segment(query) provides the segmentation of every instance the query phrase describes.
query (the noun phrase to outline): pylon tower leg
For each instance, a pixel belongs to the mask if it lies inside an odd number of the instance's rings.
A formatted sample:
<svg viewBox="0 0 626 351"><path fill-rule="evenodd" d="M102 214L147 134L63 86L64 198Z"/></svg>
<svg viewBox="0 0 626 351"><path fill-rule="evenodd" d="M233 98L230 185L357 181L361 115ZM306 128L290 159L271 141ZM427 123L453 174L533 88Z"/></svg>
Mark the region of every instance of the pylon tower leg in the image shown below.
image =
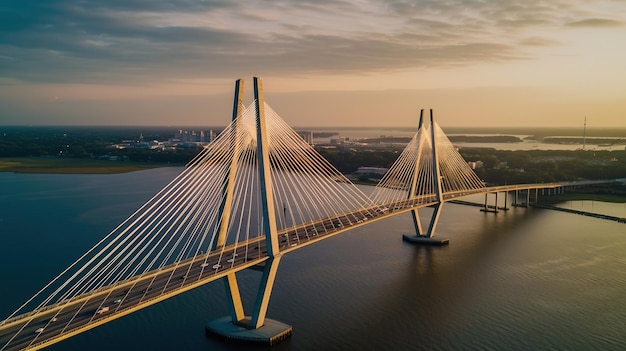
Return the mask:
<svg viewBox="0 0 626 351"><path fill-rule="evenodd" d="M435 205L429 226L428 232L426 233L426 237L431 239L434 235L436 227L438 223L439 218L443 206L443 202L438 203L440 204ZM446 242L447 244L447 239Z"/></svg>
<svg viewBox="0 0 626 351"><path fill-rule="evenodd" d="M228 275L224 281L230 309L230 315L211 321L206 324L206 332L228 340L269 345L273 345L291 336L292 332L292 326L265 317L278 266L281 256L277 256L266 261L261 280L259 284L256 301L251 316L245 316L243 307L235 274Z"/></svg>
<svg viewBox="0 0 626 351"><path fill-rule="evenodd" d="M244 320L245 316L244 314L244 310L239 289L235 273L229 274L223 279L226 291L228 301L228 305L231 317L231 323L238 323Z"/></svg>
<svg viewBox="0 0 626 351"><path fill-rule="evenodd" d="M265 325L266 314L272 289L280 260L282 256L277 256L270 259L266 262L263 272L257 295L257 297L253 313L248 327L251 329L257 329Z"/></svg>
<svg viewBox="0 0 626 351"><path fill-rule="evenodd" d="M449 240L444 238L435 238L434 236L443 205L443 202L433 206L433 212L429 224L428 229L425 233L422 231L422 227L420 219L417 215L417 210L412 210L411 212L413 216L414 224L416 231L416 235L403 235L403 240L413 244L417 244L441 246L449 244Z"/></svg>
<svg viewBox="0 0 626 351"><path fill-rule="evenodd" d="M411 213L416 234L416 235L421 236L423 235L423 231L420 218L419 219L419 214L417 209L414 209L410 211L412 212Z"/></svg>

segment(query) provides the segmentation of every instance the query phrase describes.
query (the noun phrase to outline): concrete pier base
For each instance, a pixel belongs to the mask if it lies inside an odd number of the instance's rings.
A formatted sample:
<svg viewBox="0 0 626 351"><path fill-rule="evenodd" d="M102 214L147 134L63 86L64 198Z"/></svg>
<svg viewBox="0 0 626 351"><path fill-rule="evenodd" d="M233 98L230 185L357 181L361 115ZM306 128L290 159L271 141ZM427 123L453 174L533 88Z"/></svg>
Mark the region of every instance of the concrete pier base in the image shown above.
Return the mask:
<svg viewBox="0 0 626 351"><path fill-rule="evenodd" d="M440 246L448 245L450 240L446 239L422 236L418 235L403 235L403 240L409 242L413 244L427 245Z"/></svg>
<svg viewBox="0 0 626 351"><path fill-rule="evenodd" d="M242 326L232 323L231 316L227 316L206 323L206 332L228 340L265 345L273 345L291 336L292 330L292 326L277 321L266 318L263 326L257 329L248 329Z"/></svg>

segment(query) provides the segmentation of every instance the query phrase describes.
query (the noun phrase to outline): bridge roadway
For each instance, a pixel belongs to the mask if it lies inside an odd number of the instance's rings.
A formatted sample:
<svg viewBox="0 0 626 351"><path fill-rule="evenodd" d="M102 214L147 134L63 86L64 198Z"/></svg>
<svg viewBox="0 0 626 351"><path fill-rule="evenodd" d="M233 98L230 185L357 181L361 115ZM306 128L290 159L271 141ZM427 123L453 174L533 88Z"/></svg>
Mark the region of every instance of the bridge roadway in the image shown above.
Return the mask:
<svg viewBox="0 0 626 351"><path fill-rule="evenodd" d="M116 283L79 296L26 313L0 322L0 350L36 350L50 345L143 308L202 285L216 280L232 273L263 264L267 257L265 237L260 236L250 240L229 245L222 250L217 250ZM435 196L430 195L409 200L401 200L384 205L378 205L289 228L278 233L281 254L287 253L307 245L338 234L359 226L418 208L428 207L437 204ZM583 181L540 184L524 184L488 187L482 189L449 193L444 194L443 202L475 194L531 189L553 188L565 186L584 185L602 183L608 181ZM103 307L108 307L109 311L100 314L96 313Z"/></svg>

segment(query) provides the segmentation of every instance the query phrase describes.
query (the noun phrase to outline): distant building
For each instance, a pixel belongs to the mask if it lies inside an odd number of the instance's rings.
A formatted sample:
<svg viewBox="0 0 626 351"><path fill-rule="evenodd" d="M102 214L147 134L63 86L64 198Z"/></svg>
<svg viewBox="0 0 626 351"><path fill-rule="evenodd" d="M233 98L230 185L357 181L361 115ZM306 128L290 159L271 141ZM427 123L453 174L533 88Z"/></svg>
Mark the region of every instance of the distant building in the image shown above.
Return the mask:
<svg viewBox="0 0 626 351"><path fill-rule="evenodd" d="M314 145L313 142L313 132L311 131L300 131L298 132L297 132L303 139L306 142L310 145Z"/></svg>
<svg viewBox="0 0 626 351"><path fill-rule="evenodd" d="M330 140L330 144L333 145L338 145L346 143L350 141L350 138L348 137L339 137L335 138L331 138Z"/></svg>
<svg viewBox="0 0 626 351"><path fill-rule="evenodd" d="M468 162L468 166L469 165L471 169L475 170L483 167L483 162L481 161L470 161L472 162Z"/></svg>
<svg viewBox="0 0 626 351"><path fill-rule="evenodd" d="M175 134L174 139L178 139L183 143L207 143L213 140L214 136L214 131L210 130L206 132L202 130L200 131L190 130L183 130L181 129Z"/></svg>

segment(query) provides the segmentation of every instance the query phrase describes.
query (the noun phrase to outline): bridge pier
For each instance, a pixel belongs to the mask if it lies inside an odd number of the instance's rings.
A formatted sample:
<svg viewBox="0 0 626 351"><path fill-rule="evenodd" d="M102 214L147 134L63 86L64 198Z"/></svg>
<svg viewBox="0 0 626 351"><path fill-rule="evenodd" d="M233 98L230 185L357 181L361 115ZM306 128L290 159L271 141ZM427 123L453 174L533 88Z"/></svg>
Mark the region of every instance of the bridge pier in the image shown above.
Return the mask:
<svg viewBox="0 0 626 351"><path fill-rule="evenodd" d="M498 192L495 192L495 204L493 205L489 205L488 202L488 193L485 193L485 197L484 206L480 211L485 212L498 213L500 209L501 210L509 210L508 203L508 193L506 190L504 193L504 205L500 207L498 205ZM517 197L517 192L516 195Z"/></svg>
<svg viewBox="0 0 626 351"><path fill-rule="evenodd" d="M230 316L222 317L207 323L205 327L207 333L229 340L266 345L273 345L291 336L292 330L291 326L278 321L265 318L270 297L281 256L277 256L266 261L261 280L259 286L253 312L250 316L245 316L240 294L236 278L235 273L230 274L224 278L224 283L229 301Z"/></svg>
<svg viewBox="0 0 626 351"><path fill-rule="evenodd" d="M449 244L449 239L441 238L435 238L426 236L418 235L403 235L403 240L410 243L415 244L423 245L440 246L444 246Z"/></svg>
<svg viewBox="0 0 626 351"><path fill-rule="evenodd" d="M520 190L515 190L515 197L514 202L511 206L519 207L523 207L528 208L530 203L530 195L531 189L524 189L521 191L525 191L526 197L525 202L520 204L519 195Z"/></svg>
<svg viewBox="0 0 626 351"><path fill-rule="evenodd" d="M513 207L528 207L528 202L527 200L525 204L524 203L520 203L519 194L520 196L520 190L516 188L514 198L512 204ZM526 190L527 196L529 195L528 192L530 191Z"/></svg>
<svg viewBox="0 0 626 351"><path fill-rule="evenodd" d="M534 188L534 202L532 203L536 204L538 202L539 190L537 187L535 190ZM529 207L531 203L530 196L531 191L529 188L528 192L529 192L528 200L527 202Z"/></svg>
<svg viewBox="0 0 626 351"><path fill-rule="evenodd" d="M505 210L509 210L508 203L508 191L505 191L504 194L504 206L500 209L507 211ZM496 204L497 206L497 203Z"/></svg>
<svg viewBox="0 0 626 351"><path fill-rule="evenodd" d="M433 238L436 226L438 222L439 216L441 212L443 203L435 205L433 214L432 215L428 230L424 235L423 233L420 218L419 218L417 209L413 209L411 212L416 233L416 235L403 235L403 240L413 244L418 244L439 246L448 245L449 241L448 239L438 238Z"/></svg>
<svg viewBox="0 0 626 351"><path fill-rule="evenodd" d="M494 206L490 206L488 203L488 193L485 193L484 206L484 207L480 209L481 212L485 212L487 213L489 212L494 213L498 213L497 200L498 202L498 194L496 191L495 196L495 204Z"/></svg>
<svg viewBox="0 0 626 351"><path fill-rule="evenodd" d="M207 323L206 328L207 333L217 336L224 339L229 340L246 343L251 343L271 346L291 336L292 331L292 327L281 322L269 319L265 319L265 323L262 327L254 329L250 329L231 322L230 317L226 316Z"/></svg>

